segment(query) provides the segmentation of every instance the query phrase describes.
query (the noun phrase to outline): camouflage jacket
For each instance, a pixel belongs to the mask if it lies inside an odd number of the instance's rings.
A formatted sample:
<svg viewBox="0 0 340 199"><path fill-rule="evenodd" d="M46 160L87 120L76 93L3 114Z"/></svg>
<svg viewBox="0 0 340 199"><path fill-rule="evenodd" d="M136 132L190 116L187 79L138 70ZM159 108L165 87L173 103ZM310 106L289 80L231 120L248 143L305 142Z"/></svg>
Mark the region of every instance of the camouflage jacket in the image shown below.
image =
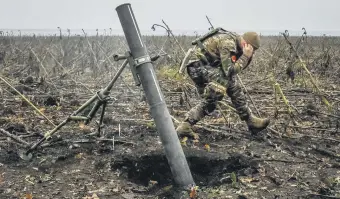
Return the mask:
<svg viewBox="0 0 340 199"><path fill-rule="evenodd" d="M241 48L239 47L237 43L240 38L237 34L229 32L225 33L219 33L207 39L202 43L205 48L209 53L220 61L219 67L222 71L228 77L238 74L241 70L247 66L250 61L249 58L244 55ZM195 57L208 62L199 47L195 52Z"/></svg>

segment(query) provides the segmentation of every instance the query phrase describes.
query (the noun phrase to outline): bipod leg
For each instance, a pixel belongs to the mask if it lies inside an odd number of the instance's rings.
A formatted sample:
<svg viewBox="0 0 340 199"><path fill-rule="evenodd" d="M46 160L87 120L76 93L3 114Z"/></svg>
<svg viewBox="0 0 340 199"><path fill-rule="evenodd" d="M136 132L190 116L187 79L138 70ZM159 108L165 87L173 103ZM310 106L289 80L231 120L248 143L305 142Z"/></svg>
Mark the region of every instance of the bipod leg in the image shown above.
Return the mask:
<svg viewBox="0 0 340 199"><path fill-rule="evenodd" d="M96 95L98 99L98 100L94 106L91 110L87 117L87 119L85 123L86 125L89 124L101 106L103 105L103 110L101 114L101 118L102 120L107 103L107 101L111 98L108 96L114 84L117 80L121 74L123 70L128 63L128 59L126 59L128 57L121 57L121 59L125 59L125 60L121 67L119 69L117 73L113 78L109 84L101 91L99 93L98 91ZM100 135L100 126L98 132L99 134L97 135ZM101 123L100 124L101 126Z"/></svg>
<svg viewBox="0 0 340 199"><path fill-rule="evenodd" d="M98 94L98 97L99 99L91 110L87 117L87 119L85 123L85 125L88 125L91 121L101 106L102 106L102 111L101 113L99 126L98 131L97 133L91 135L96 135L98 138L100 135L100 131L104 114L105 113L105 109L107 105L107 100L108 102L109 98L107 95L103 100Z"/></svg>
<svg viewBox="0 0 340 199"><path fill-rule="evenodd" d="M88 125L90 123L97 112L102 105L107 103L107 100L109 100L109 97L107 96L103 96L106 98L101 98L101 97L98 92L97 94L97 98L99 99L93 107L90 112L87 116L87 121L86 119L85 125Z"/></svg>
<svg viewBox="0 0 340 199"><path fill-rule="evenodd" d="M102 108L102 110L98 126L98 132L97 134L100 138L101 132L101 130L104 116L106 107L107 106L107 102L104 102Z"/></svg>
<svg viewBox="0 0 340 199"><path fill-rule="evenodd" d="M49 132L45 133L43 138L42 138L37 142L30 147L26 152L19 152L19 155L22 159L27 160L31 159L32 158L32 154L30 154L40 146L40 145L54 134L71 120L75 121L78 120L87 120L87 117L83 117L77 116L76 115L82 111L97 99L97 95L95 95L91 98L85 103L77 110L62 122L52 130Z"/></svg>
<svg viewBox="0 0 340 199"><path fill-rule="evenodd" d="M86 120L85 125L88 125L91 121L98 110L102 104L103 103L99 100L98 100L93 107L87 117L88 119Z"/></svg>
<svg viewBox="0 0 340 199"><path fill-rule="evenodd" d="M19 151L19 156L24 160L30 160L32 157L32 151L33 151L45 141L49 138L56 132L66 124L70 119L70 117L69 117L61 123L52 130L52 131L45 133L43 138L42 138L28 149L28 150L24 152L25 151Z"/></svg>
<svg viewBox="0 0 340 199"><path fill-rule="evenodd" d="M35 150L45 141L49 138L70 121L80 121L82 120L88 122L90 118L88 117L92 115L94 116L95 114L98 110L101 105L105 104L103 107L103 112L105 109L109 92L112 88L114 83L118 78L128 63L126 59L123 64L122 64L114 78L111 81L106 88L105 87L102 91L98 92L93 96L78 109L61 123L57 126L51 131L44 134L44 137L40 139L37 143L33 144L28 150L23 152L21 151L20 150L19 155L22 159L26 160L30 160L32 158L32 154L31 153ZM76 115L80 113L81 112L96 100L98 100L95 105L91 110L87 117L78 116Z"/></svg>

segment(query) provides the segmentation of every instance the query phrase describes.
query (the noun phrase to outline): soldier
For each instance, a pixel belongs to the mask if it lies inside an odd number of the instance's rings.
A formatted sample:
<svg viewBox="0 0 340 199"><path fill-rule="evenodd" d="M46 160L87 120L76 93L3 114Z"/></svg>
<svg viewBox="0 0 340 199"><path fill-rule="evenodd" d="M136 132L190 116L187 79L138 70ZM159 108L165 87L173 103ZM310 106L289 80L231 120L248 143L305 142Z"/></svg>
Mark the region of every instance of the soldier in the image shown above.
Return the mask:
<svg viewBox="0 0 340 199"><path fill-rule="evenodd" d="M246 122L249 130L254 135L266 128L269 124L270 120L266 118L262 119L253 115L247 104L245 95L237 81L236 76L239 72L247 67L250 63L255 52L260 46L260 36L255 32L247 32L240 36L235 33L223 30L221 27L192 42L199 47L193 54L193 59L186 65L186 69L189 76L193 81L197 89L203 100L189 111L186 114L184 121L180 124L176 130L180 136L188 136L198 138L197 134L193 131L192 126L206 116L213 112L216 108L217 102L222 100L226 93L230 98L241 120Z"/></svg>

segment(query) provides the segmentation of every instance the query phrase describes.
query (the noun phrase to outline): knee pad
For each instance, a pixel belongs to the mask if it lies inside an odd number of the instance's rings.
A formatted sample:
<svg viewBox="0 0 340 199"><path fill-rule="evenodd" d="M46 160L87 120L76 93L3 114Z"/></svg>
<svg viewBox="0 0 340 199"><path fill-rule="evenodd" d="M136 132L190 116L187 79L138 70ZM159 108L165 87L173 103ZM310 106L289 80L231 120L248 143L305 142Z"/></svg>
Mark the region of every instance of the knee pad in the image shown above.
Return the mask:
<svg viewBox="0 0 340 199"><path fill-rule="evenodd" d="M204 98L209 99L215 100L219 101L222 100L226 93L226 89L223 85L213 82L209 82L206 86L204 90L204 95L203 93Z"/></svg>

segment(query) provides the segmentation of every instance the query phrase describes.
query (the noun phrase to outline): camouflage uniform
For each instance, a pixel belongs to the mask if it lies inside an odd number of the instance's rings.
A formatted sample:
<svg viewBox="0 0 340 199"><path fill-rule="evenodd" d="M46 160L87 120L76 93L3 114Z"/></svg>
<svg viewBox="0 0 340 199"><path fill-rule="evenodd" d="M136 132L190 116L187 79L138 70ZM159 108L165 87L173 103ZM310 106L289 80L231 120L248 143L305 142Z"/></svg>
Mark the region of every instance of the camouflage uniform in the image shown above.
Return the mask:
<svg viewBox="0 0 340 199"><path fill-rule="evenodd" d="M187 65L187 73L194 82L203 100L188 112L184 121L177 129L178 134L194 134L191 127L207 115L208 115L216 109L217 102L222 100L226 93L230 98L241 120L246 121L250 130L253 132L256 130L261 130L269 124L268 118L263 120L252 115L247 103L246 98L240 86L237 81L236 76L241 70L248 66L252 59L243 55L242 50L239 46L240 36L234 33L228 32L226 33L219 33L205 40L202 44L209 53L218 60L218 63L214 66L208 61L201 49L196 50L193 57L194 60Z"/></svg>

